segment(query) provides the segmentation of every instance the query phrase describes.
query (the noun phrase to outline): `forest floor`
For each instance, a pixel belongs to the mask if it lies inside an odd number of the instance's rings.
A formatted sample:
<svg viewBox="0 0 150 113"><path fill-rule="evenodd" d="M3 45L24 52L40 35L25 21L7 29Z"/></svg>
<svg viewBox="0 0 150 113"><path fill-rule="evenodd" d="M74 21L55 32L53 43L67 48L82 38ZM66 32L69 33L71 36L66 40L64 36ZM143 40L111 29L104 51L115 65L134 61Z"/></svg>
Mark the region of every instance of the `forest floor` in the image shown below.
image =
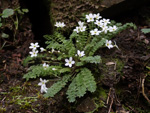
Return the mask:
<svg viewBox="0 0 150 113"><path fill-rule="evenodd" d="M12 45L1 50L0 51L0 113L35 113L33 112L41 113L73 113L84 112L105 113L112 112L121 113L150 113L150 105L149 101L150 97L150 34L143 34L140 29L150 26L140 22L146 20L139 19L137 14L132 18L128 17L120 21L124 23L127 22L135 22L137 25L137 29L127 29L116 36L111 40L116 42L119 48L120 49L112 49L110 50L106 48L101 49L96 53L102 57L102 62L99 68L101 71L101 77L103 77L103 80L97 80L98 89L95 93L91 94L91 93L86 94L83 98L79 99L74 103L69 103L64 92L67 89L64 89L58 94L53 98L45 99L40 92L40 88L37 84L39 83L39 79L35 80L25 81L22 76L26 73L27 67L23 67L22 62L25 57L29 54L29 46L31 42L35 42L33 33L32 33L29 19L25 18L22 22L23 27L23 31L16 34L17 39L20 39L17 45ZM50 84L54 83L53 80Z"/></svg>

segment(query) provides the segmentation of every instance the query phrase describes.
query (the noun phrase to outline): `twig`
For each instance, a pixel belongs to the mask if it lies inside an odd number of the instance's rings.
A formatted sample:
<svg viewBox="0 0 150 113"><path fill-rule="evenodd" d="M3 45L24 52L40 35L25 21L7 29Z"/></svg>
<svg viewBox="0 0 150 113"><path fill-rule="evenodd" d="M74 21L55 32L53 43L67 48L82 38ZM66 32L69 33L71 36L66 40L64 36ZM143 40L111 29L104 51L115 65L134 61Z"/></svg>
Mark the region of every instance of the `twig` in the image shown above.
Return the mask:
<svg viewBox="0 0 150 113"><path fill-rule="evenodd" d="M108 94L108 96L106 104L108 104L110 96L111 91L111 87Z"/></svg>
<svg viewBox="0 0 150 113"><path fill-rule="evenodd" d="M112 99L110 104L108 113L112 112L111 111L112 106L113 102L113 98L110 99Z"/></svg>
<svg viewBox="0 0 150 113"><path fill-rule="evenodd" d="M148 102L149 104L150 102L150 101L146 94L145 95L144 86L145 79L147 75L142 79L142 93L145 98Z"/></svg>

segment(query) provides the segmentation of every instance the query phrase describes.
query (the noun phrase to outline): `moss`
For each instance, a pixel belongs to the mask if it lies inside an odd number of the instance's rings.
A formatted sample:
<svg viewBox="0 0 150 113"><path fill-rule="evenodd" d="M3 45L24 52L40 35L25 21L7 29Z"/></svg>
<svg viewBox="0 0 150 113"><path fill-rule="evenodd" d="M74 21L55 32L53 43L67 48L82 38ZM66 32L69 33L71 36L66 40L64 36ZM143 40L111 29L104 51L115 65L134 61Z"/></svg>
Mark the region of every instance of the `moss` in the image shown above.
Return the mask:
<svg viewBox="0 0 150 113"><path fill-rule="evenodd" d="M103 58L102 56L102 65L99 65L103 67L101 68L100 66L100 69L104 70L103 71L103 73L108 73L110 71L110 67L112 66L112 71L116 71L117 73L122 74L122 70L124 66L125 65L123 61L118 58ZM105 64L109 62L116 63L116 68L115 70L114 67L115 65L107 65Z"/></svg>
<svg viewBox="0 0 150 113"><path fill-rule="evenodd" d="M0 107L0 113L2 113L6 112L6 108Z"/></svg>

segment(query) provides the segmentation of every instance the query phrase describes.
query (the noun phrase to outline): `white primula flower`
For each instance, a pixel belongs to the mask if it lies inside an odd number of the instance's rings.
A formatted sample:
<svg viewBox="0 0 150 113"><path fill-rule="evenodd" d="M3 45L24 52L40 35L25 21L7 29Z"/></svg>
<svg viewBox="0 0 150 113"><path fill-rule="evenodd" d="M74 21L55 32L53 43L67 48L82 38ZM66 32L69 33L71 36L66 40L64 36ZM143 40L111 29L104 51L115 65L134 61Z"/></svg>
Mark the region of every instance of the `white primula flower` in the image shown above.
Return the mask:
<svg viewBox="0 0 150 113"><path fill-rule="evenodd" d="M82 51L78 50L77 53L79 57L83 57L85 55L84 52L85 51Z"/></svg>
<svg viewBox="0 0 150 113"><path fill-rule="evenodd" d="M102 15L101 17L99 13L95 14L94 13L94 18L98 20L98 19L102 18Z"/></svg>
<svg viewBox="0 0 150 113"><path fill-rule="evenodd" d="M42 53L43 52L47 50L46 49L45 50L42 46L40 49Z"/></svg>
<svg viewBox="0 0 150 113"><path fill-rule="evenodd" d="M91 22L94 21L94 15L90 13L89 15L86 15L87 22Z"/></svg>
<svg viewBox="0 0 150 113"><path fill-rule="evenodd" d="M109 49L115 47L112 45L112 41L110 40L108 40L110 41L106 40L106 44L105 44Z"/></svg>
<svg viewBox="0 0 150 113"><path fill-rule="evenodd" d="M64 65L67 66L72 67L72 64L75 64L75 61L72 60L72 57L68 58L70 59L65 59L66 64Z"/></svg>
<svg viewBox="0 0 150 113"><path fill-rule="evenodd" d="M80 21L78 22L79 26L83 26L84 24L85 23Z"/></svg>
<svg viewBox="0 0 150 113"><path fill-rule="evenodd" d="M104 32L106 34L109 29L108 26L104 26L103 28L102 26L102 32Z"/></svg>
<svg viewBox="0 0 150 113"><path fill-rule="evenodd" d="M78 34L80 30L80 27L77 27L73 30L76 31Z"/></svg>
<svg viewBox="0 0 150 113"><path fill-rule="evenodd" d="M46 92L47 92L48 87L47 89L46 84L46 83L49 81L44 79L43 81L41 77L40 79L40 83L39 81L38 85L41 86L41 93Z"/></svg>
<svg viewBox="0 0 150 113"><path fill-rule="evenodd" d="M58 70L56 68L52 68L52 70Z"/></svg>
<svg viewBox="0 0 150 113"><path fill-rule="evenodd" d="M57 23L53 26L60 27L60 22L55 22Z"/></svg>
<svg viewBox="0 0 150 113"><path fill-rule="evenodd" d="M96 27L95 29L90 31L91 35L98 35L102 32L100 31L99 31Z"/></svg>
<svg viewBox="0 0 150 113"><path fill-rule="evenodd" d="M51 52L52 50L52 54L55 50L52 48Z"/></svg>
<svg viewBox="0 0 150 113"><path fill-rule="evenodd" d="M65 25L66 26L63 21L61 24L60 22L60 26L62 29Z"/></svg>
<svg viewBox="0 0 150 113"><path fill-rule="evenodd" d="M45 93L43 92L47 93L47 89L49 89L45 86L47 85L42 85L41 88L41 93Z"/></svg>
<svg viewBox="0 0 150 113"><path fill-rule="evenodd" d="M31 55L31 57L36 57L38 52L38 50L34 49L30 52L29 52Z"/></svg>
<svg viewBox="0 0 150 113"><path fill-rule="evenodd" d="M40 86L44 85L49 81L44 79L42 81L42 78L40 78L40 82L37 84Z"/></svg>
<svg viewBox="0 0 150 113"><path fill-rule="evenodd" d="M64 22L60 23L62 22L56 22L55 26L57 27L61 27L61 28L65 26Z"/></svg>
<svg viewBox="0 0 150 113"><path fill-rule="evenodd" d="M50 66L48 64L44 63L43 66L44 70L45 70Z"/></svg>
<svg viewBox="0 0 150 113"><path fill-rule="evenodd" d="M28 48L33 49L37 49L39 46L37 41L34 45L34 43L29 44L32 45Z"/></svg>
<svg viewBox="0 0 150 113"><path fill-rule="evenodd" d="M117 30L117 27L114 25L112 28L110 25L109 30L111 32L113 32Z"/></svg>
<svg viewBox="0 0 150 113"><path fill-rule="evenodd" d="M80 26L79 29L81 32L85 31L86 27L87 26Z"/></svg>
<svg viewBox="0 0 150 113"><path fill-rule="evenodd" d="M96 20L96 22L94 22L96 25L100 27L104 25L102 21L103 20Z"/></svg>
<svg viewBox="0 0 150 113"><path fill-rule="evenodd" d="M105 19L104 17L103 22L105 25L106 25L110 23L110 19Z"/></svg>

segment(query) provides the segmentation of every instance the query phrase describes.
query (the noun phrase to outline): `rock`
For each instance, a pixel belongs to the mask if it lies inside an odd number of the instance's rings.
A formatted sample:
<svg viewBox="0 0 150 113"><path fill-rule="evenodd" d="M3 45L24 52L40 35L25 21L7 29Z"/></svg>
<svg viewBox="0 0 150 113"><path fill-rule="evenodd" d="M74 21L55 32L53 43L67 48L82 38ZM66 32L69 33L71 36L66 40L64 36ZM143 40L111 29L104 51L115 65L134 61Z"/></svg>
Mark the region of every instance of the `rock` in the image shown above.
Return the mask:
<svg viewBox="0 0 150 113"><path fill-rule="evenodd" d="M82 101L80 105L77 106L76 110L79 112L89 112L93 111L96 107L96 106L93 100L89 97L86 98L86 99Z"/></svg>
<svg viewBox="0 0 150 113"><path fill-rule="evenodd" d="M102 0L104 1L98 0L80 0L80 2L75 0L54 0L52 1L51 2L51 14L53 18L53 19L55 22L58 21L65 22L67 26L65 27L71 28L75 26L80 19L80 18L84 16L81 16L86 13L98 13L116 4L118 4L126 0Z"/></svg>

